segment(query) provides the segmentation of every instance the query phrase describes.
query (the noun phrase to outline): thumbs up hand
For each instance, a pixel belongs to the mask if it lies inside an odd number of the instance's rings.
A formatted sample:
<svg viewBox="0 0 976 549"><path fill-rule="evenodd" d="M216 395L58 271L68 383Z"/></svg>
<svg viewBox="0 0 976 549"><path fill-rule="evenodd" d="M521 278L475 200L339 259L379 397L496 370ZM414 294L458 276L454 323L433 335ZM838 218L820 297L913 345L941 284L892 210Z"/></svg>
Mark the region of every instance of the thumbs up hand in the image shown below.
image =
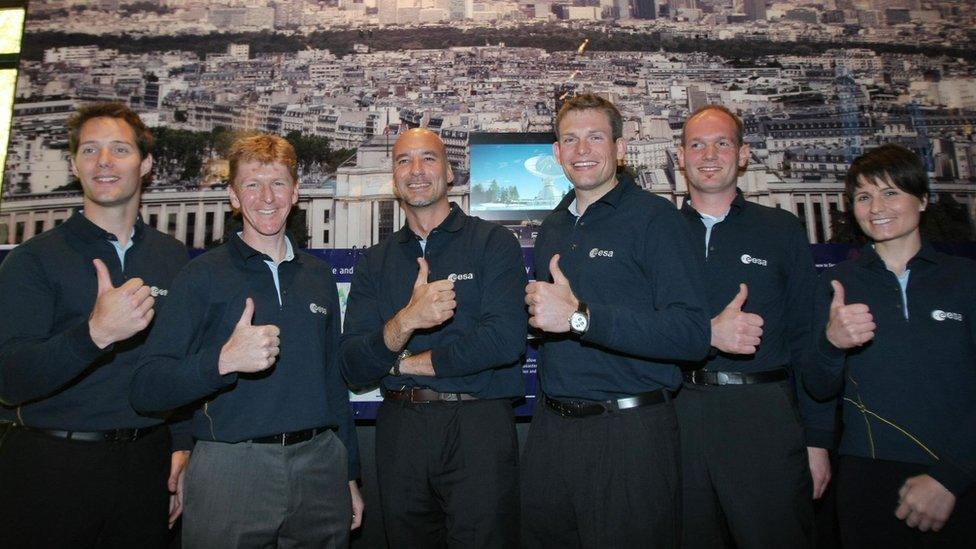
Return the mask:
<svg viewBox="0 0 976 549"><path fill-rule="evenodd" d="M849 349L860 346L873 339L876 328L872 315L868 306L862 303L850 304L845 304L845 291L843 285L837 280L830 281L834 291L830 307L828 323L826 329L826 337L831 344L840 349Z"/></svg>
<svg viewBox="0 0 976 549"><path fill-rule="evenodd" d="M525 302L528 307L530 326L552 333L564 333L570 330L569 318L579 308L579 301L573 293L569 281L560 268L558 263L560 257L557 253L550 260L549 269L553 283L546 282L537 280L529 283L526 288Z"/></svg>
<svg viewBox="0 0 976 549"><path fill-rule="evenodd" d="M438 326L453 317L457 304L455 299L454 282L446 279L428 282L429 274L429 267L425 257L418 258L419 269L410 301L401 312L401 321L404 329L410 331Z"/></svg>
<svg viewBox="0 0 976 549"><path fill-rule="evenodd" d="M748 286L744 283L740 283L739 291L721 313L711 320L711 345L725 353L750 355L755 354L760 343L763 332L762 328L764 321L762 317L756 314L743 312L742 308L748 297Z"/></svg>
<svg viewBox="0 0 976 549"><path fill-rule="evenodd" d="M270 367L275 361L280 351L279 328L274 325L253 325L254 303L251 298L247 298L243 312L232 334L221 350L218 363L218 371L223 375L234 372L251 373L263 371Z"/></svg>
<svg viewBox="0 0 976 549"><path fill-rule="evenodd" d="M154 315L154 299L148 286L139 278L132 278L117 288L113 286L108 268L101 259L94 259L93 264L96 272L97 286L96 301L89 319L89 331L91 339L99 348L103 349L112 344L129 338L148 327Z"/></svg>

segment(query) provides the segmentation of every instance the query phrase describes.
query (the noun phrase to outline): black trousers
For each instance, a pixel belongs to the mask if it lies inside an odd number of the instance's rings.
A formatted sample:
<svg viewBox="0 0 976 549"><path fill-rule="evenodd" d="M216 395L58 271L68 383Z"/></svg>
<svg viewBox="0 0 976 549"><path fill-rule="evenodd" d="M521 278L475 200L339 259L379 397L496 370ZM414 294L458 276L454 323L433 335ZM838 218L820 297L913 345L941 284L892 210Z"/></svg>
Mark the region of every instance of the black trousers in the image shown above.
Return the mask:
<svg viewBox="0 0 976 549"><path fill-rule="evenodd" d="M148 548L165 547L168 541L167 519L169 495L166 484L170 466L171 445L168 429L160 428L136 442L114 443L70 441L12 427L7 429L0 446L0 545L7 549L31 547L42 548Z"/></svg>
<svg viewBox="0 0 976 549"><path fill-rule="evenodd" d="M518 480L518 443L511 403L506 400L481 400L475 401L416 404L386 401L379 408L376 423L376 455L378 483L387 539L391 548L509 548L518 547L519 517Z"/></svg>
<svg viewBox="0 0 976 549"><path fill-rule="evenodd" d="M908 478L926 473L929 467L925 465L850 456L840 456L837 482L837 504L842 544L845 549L874 548L898 549L903 548L949 548L970 549L976 546L976 494L972 489L957 500L954 509L943 529L938 532L924 532L908 526L894 515L899 501L898 492Z"/></svg>
<svg viewBox="0 0 976 549"><path fill-rule="evenodd" d="M568 418L560 416L540 402L536 406L522 461L522 539L524 547L581 548L665 548L678 546L680 513L679 432L671 400L664 403L584 418Z"/></svg>
<svg viewBox="0 0 976 549"><path fill-rule="evenodd" d="M740 549L783 547L798 548L813 546L814 518L811 475L803 431L790 382L783 382L741 386L704 386L685 384L676 398L682 445L683 513L682 546L693 549L731 547L732 543Z"/></svg>

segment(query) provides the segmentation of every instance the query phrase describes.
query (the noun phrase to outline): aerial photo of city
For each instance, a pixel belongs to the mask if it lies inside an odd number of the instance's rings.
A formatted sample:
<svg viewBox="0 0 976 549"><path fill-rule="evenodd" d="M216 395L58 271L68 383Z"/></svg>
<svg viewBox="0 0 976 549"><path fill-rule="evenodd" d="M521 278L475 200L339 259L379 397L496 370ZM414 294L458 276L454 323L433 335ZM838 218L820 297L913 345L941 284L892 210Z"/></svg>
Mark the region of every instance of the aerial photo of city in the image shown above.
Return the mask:
<svg viewBox="0 0 976 549"><path fill-rule="evenodd" d="M230 0L211 2L188 0L51 0L29 4L0 209L0 244L16 244L63 221L82 200L70 170L65 119L80 103L108 100L130 103L156 133L155 168L143 199L143 219L197 249L219 242L233 222L226 197L226 147L239 134L258 131L286 135L299 149L302 195L297 223L305 246L318 249L363 248L393 232L404 223L390 186L390 152L398 131L424 125L442 134L456 177L449 198L472 212L548 208L569 187L551 158L536 150L516 166L532 176L515 184L502 164L493 178L491 149L471 144L475 135L551 133L553 116L567 96L590 91L614 100L625 116L626 166L643 188L679 204L687 195L683 174L676 168L675 139L688 112L708 103L722 103L742 116L752 154L740 186L748 199L793 211L805 225L811 242L836 241L845 209L842 178L852 158L885 141L903 144L923 156L934 181L935 201L973 218L976 208L976 8L971 0L522 0ZM527 243L537 218L523 215L509 225Z"/></svg>

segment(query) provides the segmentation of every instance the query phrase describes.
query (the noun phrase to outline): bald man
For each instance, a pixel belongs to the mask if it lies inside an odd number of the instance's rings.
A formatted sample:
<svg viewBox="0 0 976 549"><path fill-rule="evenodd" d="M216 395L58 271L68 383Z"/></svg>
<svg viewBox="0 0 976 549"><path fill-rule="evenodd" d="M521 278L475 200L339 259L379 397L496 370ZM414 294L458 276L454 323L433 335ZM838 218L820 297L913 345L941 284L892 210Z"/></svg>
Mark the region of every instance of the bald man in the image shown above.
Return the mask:
<svg viewBox="0 0 976 549"><path fill-rule="evenodd" d="M368 251L356 267L350 291L341 349L343 372L353 387L379 383L385 397L376 420L376 455L380 498L390 547L517 547L519 530L518 453L512 402L525 394L520 362L525 346L527 320L522 292L527 282L521 250L515 237L501 226L467 215L446 197L454 177L441 138L427 129L412 129L399 136L393 150L393 184L406 218L407 225Z"/></svg>

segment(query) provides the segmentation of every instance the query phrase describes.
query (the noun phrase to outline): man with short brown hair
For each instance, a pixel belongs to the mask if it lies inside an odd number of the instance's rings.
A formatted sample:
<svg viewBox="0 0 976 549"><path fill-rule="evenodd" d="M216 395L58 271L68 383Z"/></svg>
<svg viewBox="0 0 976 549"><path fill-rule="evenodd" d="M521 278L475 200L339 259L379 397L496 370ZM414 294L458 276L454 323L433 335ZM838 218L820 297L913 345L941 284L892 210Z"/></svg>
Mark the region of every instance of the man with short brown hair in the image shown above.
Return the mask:
<svg viewBox="0 0 976 549"><path fill-rule="evenodd" d="M46 546L164 547L167 542L167 501L171 524L181 512L179 486L191 442L187 433L174 432L173 440L160 417L137 414L128 401L129 384L155 311L166 298L171 281L188 256L181 243L144 224L139 215L142 185L152 166L152 136L134 111L117 102L83 106L69 121L71 166L83 189L82 208L60 225L14 248L0 268L0 399L16 419L0 433L0 531L5 547Z"/></svg>

